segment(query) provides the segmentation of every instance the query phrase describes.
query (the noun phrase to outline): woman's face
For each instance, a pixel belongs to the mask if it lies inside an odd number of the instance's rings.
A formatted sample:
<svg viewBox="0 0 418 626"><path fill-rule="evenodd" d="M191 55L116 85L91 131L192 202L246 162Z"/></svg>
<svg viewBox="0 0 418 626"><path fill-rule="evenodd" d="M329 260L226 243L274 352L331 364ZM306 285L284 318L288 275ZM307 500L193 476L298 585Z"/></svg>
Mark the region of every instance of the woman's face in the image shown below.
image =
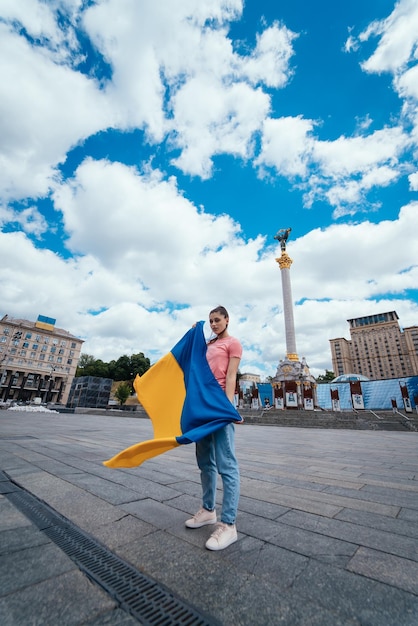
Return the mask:
<svg viewBox="0 0 418 626"><path fill-rule="evenodd" d="M229 319L223 315L218 312L214 312L216 313L211 313L209 319L211 330L214 334L219 335L227 328L228 323Z"/></svg>

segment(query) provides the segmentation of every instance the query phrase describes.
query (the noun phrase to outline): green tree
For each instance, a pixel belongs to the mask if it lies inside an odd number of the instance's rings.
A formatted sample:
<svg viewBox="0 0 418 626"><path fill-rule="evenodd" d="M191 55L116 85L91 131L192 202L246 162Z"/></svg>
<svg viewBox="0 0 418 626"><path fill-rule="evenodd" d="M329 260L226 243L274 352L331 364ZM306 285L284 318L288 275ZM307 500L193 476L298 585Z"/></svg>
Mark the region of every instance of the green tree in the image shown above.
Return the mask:
<svg viewBox="0 0 418 626"><path fill-rule="evenodd" d="M333 371L325 369L325 374L317 376L317 383L324 383L331 382L335 377L335 375Z"/></svg>
<svg viewBox="0 0 418 626"><path fill-rule="evenodd" d="M99 359L95 359L94 356L86 354L81 354L78 364L76 372L76 376L94 376L106 378L108 377L108 365Z"/></svg>
<svg viewBox="0 0 418 626"><path fill-rule="evenodd" d="M134 354L130 357L126 355L122 356L117 360L114 360L109 363L109 374L112 379L116 381L122 380L126 381L129 380L133 381L137 374L142 375L150 368L150 360L142 353Z"/></svg>
<svg viewBox="0 0 418 626"><path fill-rule="evenodd" d="M120 357L107 363L88 354L81 354L76 372L76 376L95 376L105 378L110 378L116 381L133 381L137 374L142 375L150 368L150 361L142 352L129 356L125 355Z"/></svg>
<svg viewBox="0 0 418 626"><path fill-rule="evenodd" d="M131 390L130 385L126 382L121 382L118 386L114 394L120 405L122 406L126 401L130 395L131 394Z"/></svg>

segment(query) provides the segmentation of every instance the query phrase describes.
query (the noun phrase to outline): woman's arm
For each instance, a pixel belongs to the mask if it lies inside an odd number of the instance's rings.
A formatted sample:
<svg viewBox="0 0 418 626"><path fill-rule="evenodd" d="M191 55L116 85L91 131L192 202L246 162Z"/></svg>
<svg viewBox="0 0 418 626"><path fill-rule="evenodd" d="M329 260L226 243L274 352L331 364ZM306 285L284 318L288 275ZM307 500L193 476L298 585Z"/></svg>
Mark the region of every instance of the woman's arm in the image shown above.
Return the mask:
<svg viewBox="0 0 418 626"><path fill-rule="evenodd" d="M230 357L227 370L225 384L225 393L232 404L234 400L236 384L236 378L240 361L240 358L236 357Z"/></svg>

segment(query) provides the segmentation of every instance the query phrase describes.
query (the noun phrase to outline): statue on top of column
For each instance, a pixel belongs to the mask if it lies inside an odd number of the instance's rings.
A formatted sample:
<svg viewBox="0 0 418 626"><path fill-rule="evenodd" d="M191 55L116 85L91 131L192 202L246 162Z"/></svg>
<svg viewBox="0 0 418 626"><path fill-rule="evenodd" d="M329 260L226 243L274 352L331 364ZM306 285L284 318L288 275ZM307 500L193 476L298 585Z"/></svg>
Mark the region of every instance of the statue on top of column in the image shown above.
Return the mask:
<svg viewBox="0 0 418 626"><path fill-rule="evenodd" d="M274 239L278 240L280 243L282 252L286 251L286 242L291 231L291 227L286 229L282 229L278 231L274 237Z"/></svg>

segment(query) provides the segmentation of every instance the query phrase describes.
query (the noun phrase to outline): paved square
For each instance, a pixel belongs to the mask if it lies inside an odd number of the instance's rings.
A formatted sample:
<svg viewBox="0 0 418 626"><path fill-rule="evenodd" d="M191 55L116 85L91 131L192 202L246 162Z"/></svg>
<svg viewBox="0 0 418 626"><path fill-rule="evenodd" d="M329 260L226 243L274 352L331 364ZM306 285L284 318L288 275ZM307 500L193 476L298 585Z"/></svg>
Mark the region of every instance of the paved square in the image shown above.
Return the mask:
<svg viewBox="0 0 418 626"><path fill-rule="evenodd" d="M241 495L237 525L239 541L218 554L203 548L211 528L185 529L184 520L200 506L200 484L193 446L185 446L149 461L140 468L111 470L101 462L129 445L152 437L151 423L143 418L0 411L0 470L4 473L0 488L0 624L14 626L34 624L59 624L138 624L104 590L94 583L9 501L6 492L14 486L7 477L42 500L143 573L150 576L219 625L418 626L418 432L403 432L286 428L245 424L236 428L237 450L241 473Z"/></svg>

